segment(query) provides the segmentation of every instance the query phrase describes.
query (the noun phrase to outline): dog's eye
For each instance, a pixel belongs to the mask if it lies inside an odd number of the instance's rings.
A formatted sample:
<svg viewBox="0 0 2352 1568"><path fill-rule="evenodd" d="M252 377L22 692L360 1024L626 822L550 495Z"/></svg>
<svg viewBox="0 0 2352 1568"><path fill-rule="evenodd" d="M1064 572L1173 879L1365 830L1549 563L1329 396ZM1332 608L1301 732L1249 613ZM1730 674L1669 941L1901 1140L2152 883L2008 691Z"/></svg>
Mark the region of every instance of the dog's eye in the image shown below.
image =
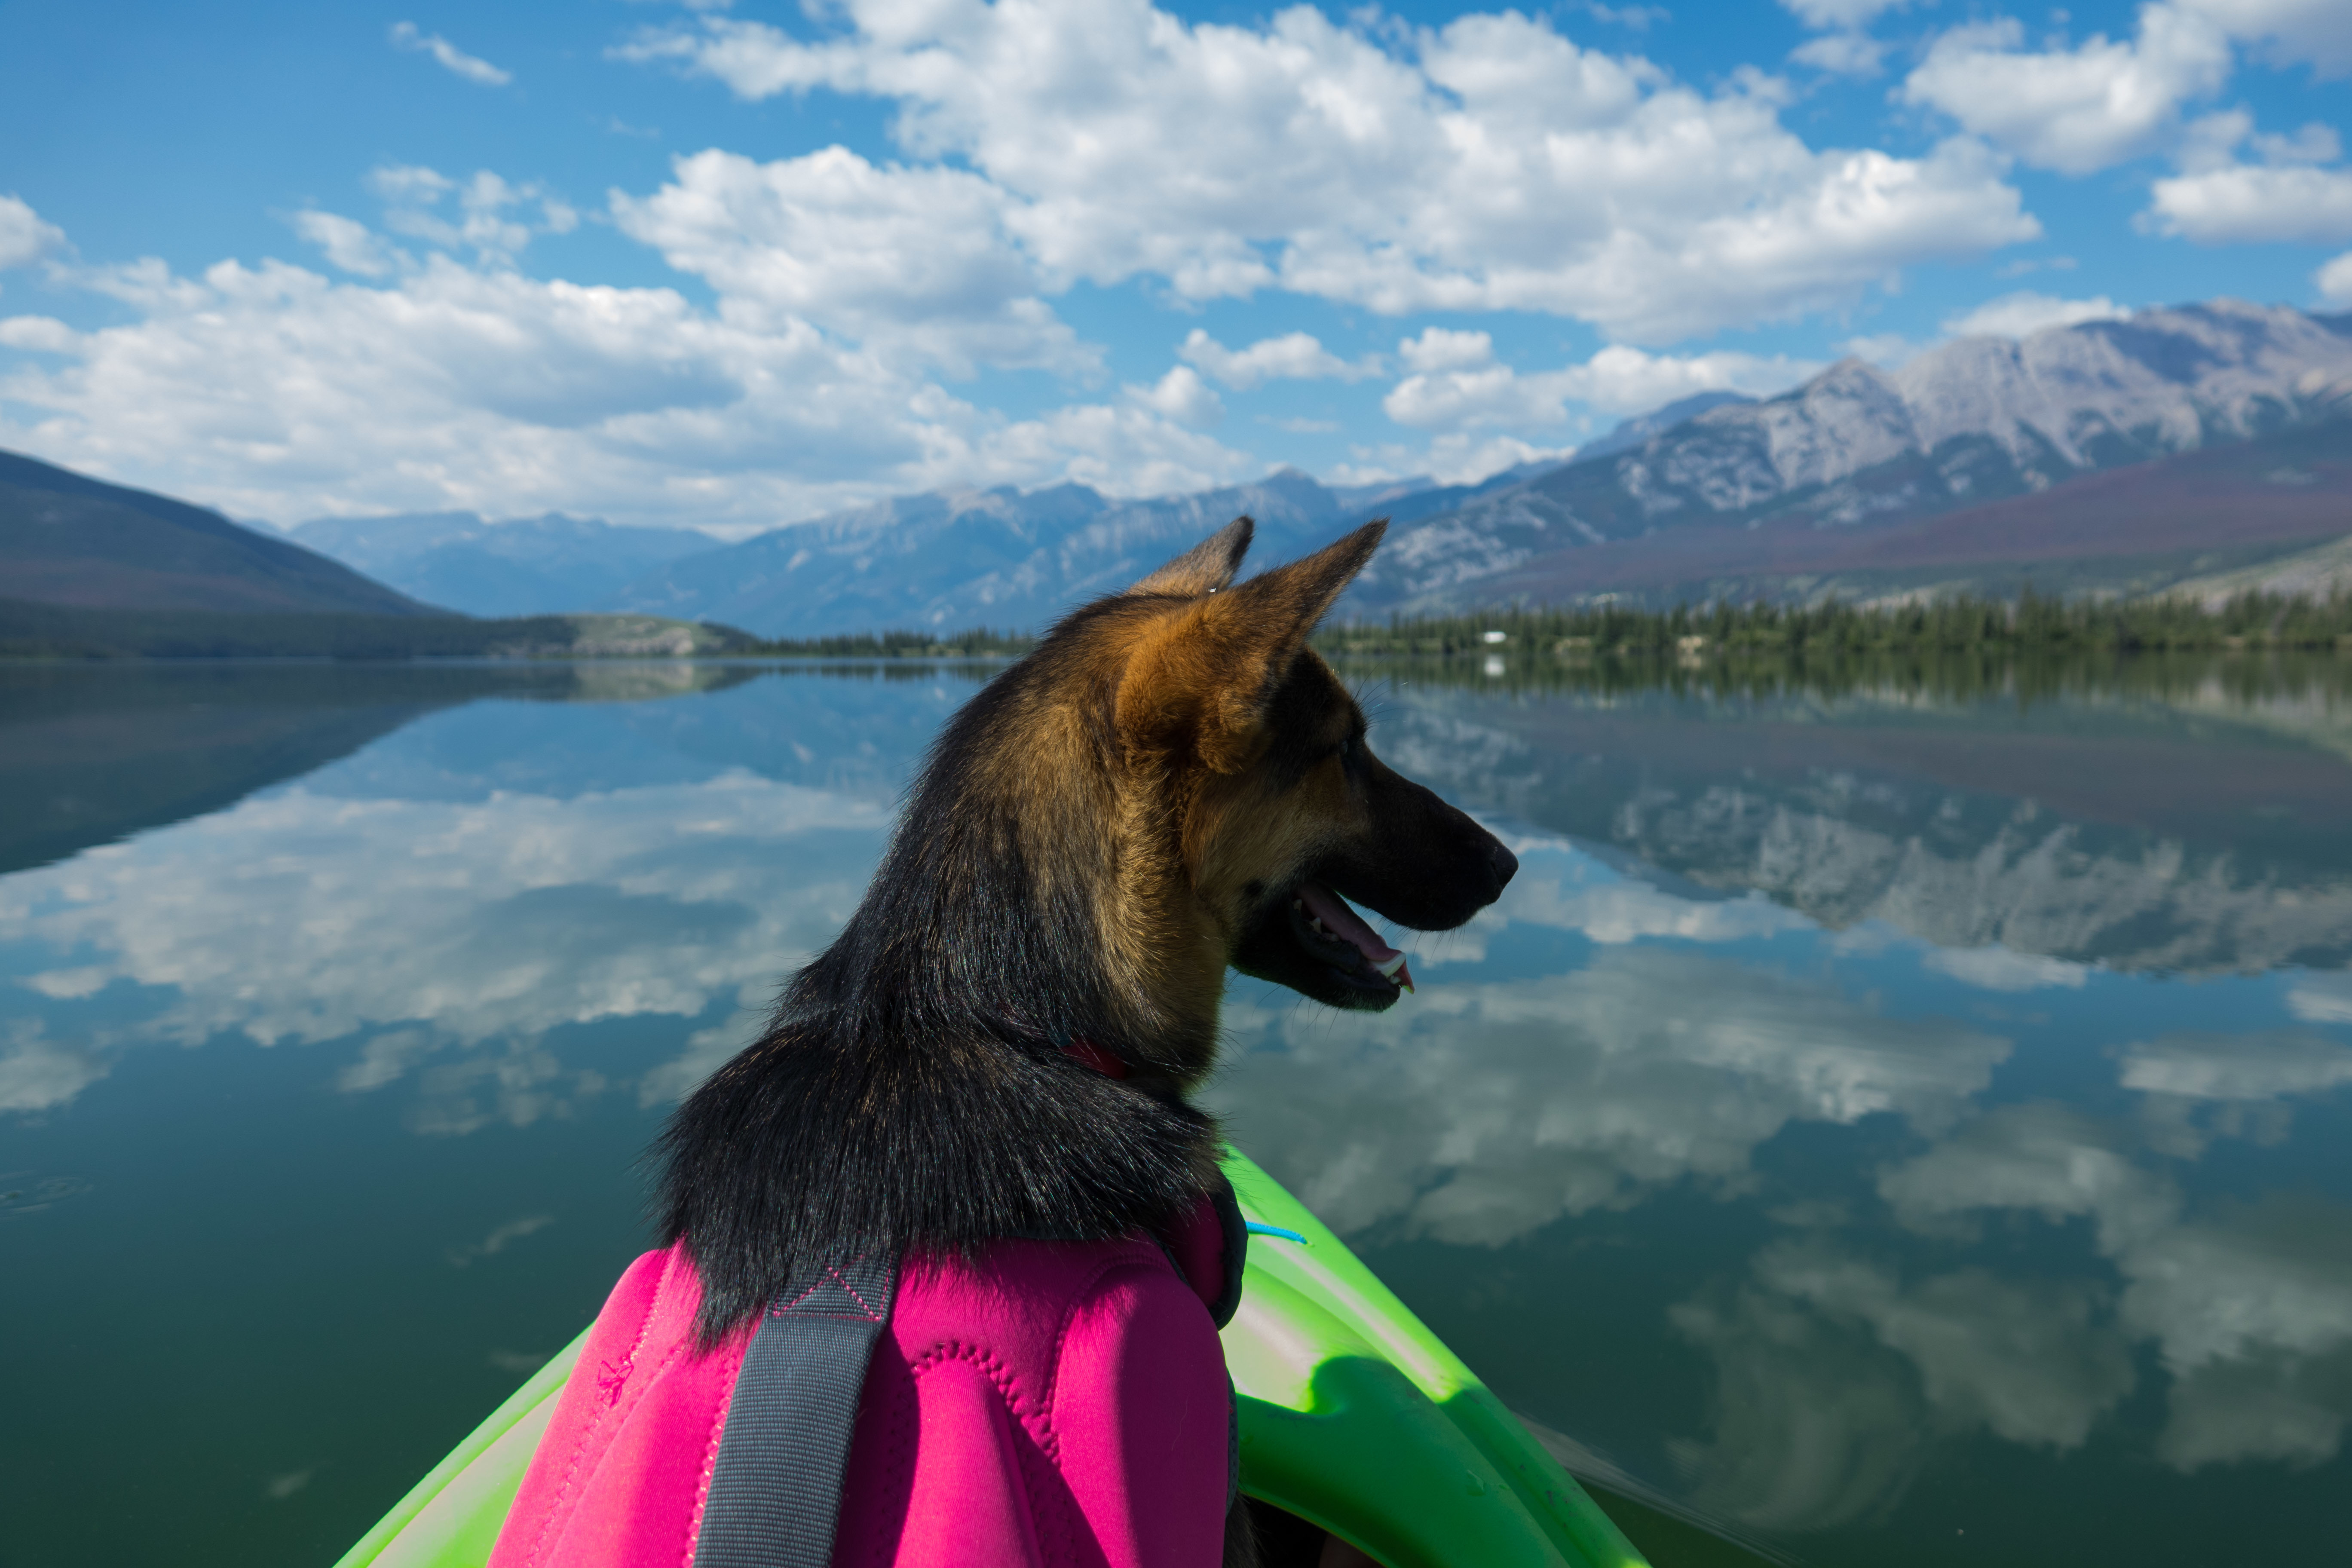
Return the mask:
<svg viewBox="0 0 2352 1568"><path fill-rule="evenodd" d="M1333 754L1344 764L1352 762L1358 749L1358 742L1355 737L1350 736L1341 740L1334 749Z"/></svg>

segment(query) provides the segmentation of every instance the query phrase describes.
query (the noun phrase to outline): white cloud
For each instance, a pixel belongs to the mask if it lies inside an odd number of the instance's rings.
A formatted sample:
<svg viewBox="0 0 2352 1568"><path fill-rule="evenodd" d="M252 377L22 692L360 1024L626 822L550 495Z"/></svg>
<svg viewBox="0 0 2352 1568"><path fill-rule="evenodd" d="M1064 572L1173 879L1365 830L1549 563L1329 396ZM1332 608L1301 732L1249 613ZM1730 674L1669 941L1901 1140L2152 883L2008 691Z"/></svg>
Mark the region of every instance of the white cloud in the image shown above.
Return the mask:
<svg viewBox="0 0 2352 1568"><path fill-rule="evenodd" d="M1837 75L1867 78L1880 74L1887 45L1857 33L1831 33L1809 40L1790 52L1790 60Z"/></svg>
<svg viewBox="0 0 2352 1568"><path fill-rule="evenodd" d="M1246 392L1266 382L1280 379L1335 379L1353 381L1381 374L1376 360L1353 364L1330 353L1315 336L1301 331L1263 339L1240 351L1229 350L1202 329L1193 329L1178 350L1178 355L1234 390Z"/></svg>
<svg viewBox="0 0 2352 1568"><path fill-rule="evenodd" d="M0 195L0 269L24 266L65 247L64 231L40 218L33 207L14 195Z"/></svg>
<svg viewBox="0 0 2352 1568"><path fill-rule="evenodd" d="M1895 368L1919 353L1925 345L1915 342L1901 333L1886 332L1864 335L1840 341L1833 345L1841 356L1858 358L1885 369Z"/></svg>
<svg viewBox="0 0 2352 1568"><path fill-rule="evenodd" d="M1074 405L1014 422L982 412L861 345L839 343L800 319L697 309L671 289L580 285L431 256L387 286L333 280L284 262L221 263L189 279L153 261L74 275L134 308L132 321L78 334L46 318L0 318L0 341L69 356L65 365L20 364L0 373L0 397L35 413L26 423L0 415L0 446L221 507L236 515L286 521L357 509L524 514L562 508L627 521L764 527L887 495L957 484L1039 483L1074 478L1116 494L1163 493L1250 476L1264 464L1135 405Z"/></svg>
<svg viewBox="0 0 2352 1568"><path fill-rule="evenodd" d="M370 183L388 203L385 224L397 232L446 249L471 248L480 262L510 266L535 234L566 234L577 226L578 216L572 208L535 181L517 184L484 169L460 184L427 167L403 166L378 169ZM453 191L457 196L457 222L442 215L439 204ZM537 206L536 221L519 210Z"/></svg>
<svg viewBox="0 0 2352 1568"><path fill-rule="evenodd" d="M0 317L0 346L52 353L73 353L79 352L83 341L81 335L63 322L53 318L38 316Z"/></svg>
<svg viewBox="0 0 2352 1568"><path fill-rule="evenodd" d="M2352 170L2283 163L2269 164L2237 163L2158 179L2152 186L2152 220L2160 232L2201 242L2328 241L2352 237Z"/></svg>
<svg viewBox="0 0 2352 1568"><path fill-rule="evenodd" d="M455 183L431 167L417 165L382 165L370 172L368 178L370 188L389 204L428 205L455 188Z"/></svg>
<svg viewBox="0 0 2352 1568"><path fill-rule="evenodd" d="M2331 258L2313 274L2314 284L2326 302L2339 306L2352 307L2352 251Z"/></svg>
<svg viewBox="0 0 2352 1568"><path fill-rule="evenodd" d="M2076 47L2026 48L2023 29L2014 18L1967 24L1942 34L1898 91L1903 101L1940 109L1965 127L2036 165L2074 174L2088 173L2158 148L2177 125L2182 103L2218 90L2230 76L2232 51L2222 26L2178 6L2159 4L2142 6L2137 34L2127 42L2095 34Z"/></svg>
<svg viewBox="0 0 2352 1568"><path fill-rule="evenodd" d="M877 166L837 145L803 156L764 163L715 149L675 161L671 183L642 200L614 192L612 211L624 233L660 250L671 267L706 279L737 315L750 311L767 321L804 320L883 353L937 363L968 375L976 363L1085 371L1097 366L1099 352L1083 345L1039 297L1037 281L1005 224L1013 204L995 185L970 173L945 167Z"/></svg>
<svg viewBox="0 0 2352 1568"><path fill-rule="evenodd" d="M1764 395L1780 392L1820 370L1818 363L1779 355L1769 359L1730 351L1690 356L1655 355L1622 344L1601 349L1582 364L1523 375L1508 365L1479 363L1488 352L1485 333L1441 333L1433 330L1400 346L1408 364L1455 364L1472 368L1421 371L1403 378L1383 399L1383 410L1396 422L1413 427L1455 429L1497 425L1538 426L1560 423L1571 400L1602 413L1636 414L1702 391L1723 389Z"/></svg>
<svg viewBox="0 0 2352 1568"><path fill-rule="evenodd" d="M2188 6L2228 29L2233 37L2259 44L2263 55L2276 63L2309 62L2329 76L2352 71L2352 13L2338 0L2185 0Z"/></svg>
<svg viewBox="0 0 2352 1568"><path fill-rule="evenodd" d="M1150 387L1130 387L1128 394L1140 405L1191 429L1207 429L1221 421L1225 411L1221 401L1190 365L1172 367L1157 384Z"/></svg>
<svg viewBox="0 0 2352 1568"><path fill-rule="evenodd" d="M1402 442L1359 443L1349 448L1355 462L1339 467L1329 477L1332 483L1355 484L1390 479L1407 475L1430 477L1442 484L1473 484L1520 465L1544 459L1565 460L1573 454L1573 444L1542 445L1514 436L1473 430L1444 432L1417 446Z"/></svg>
<svg viewBox="0 0 2352 1568"><path fill-rule="evenodd" d="M2041 331L2092 321L2126 319L2132 312L2104 295L2086 300L2066 300L2031 290L2021 290L2007 294L1944 321L1941 330L1949 337L1982 335L2021 339Z"/></svg>
<svg viewBox="0 0 2352 1568"><path fill-rule="evenodd" d="M511 74L481 58L464 53L440 36L423 34L412 22L403 21L392 26L388 37L394 47L405 51L427 53L450 72L480 85L504 86L512 80Z"/></svg>
<svg viewBox="0 0 2352 1568"><path fill-rule="evenodd" d="M1477 369L1489 364L1494 357L1491 333L1475 331L1457 331L1433 326L1415 337L1399 342L1399 355L1411 372L1420 374Z"/></svg>
<svg viewBox="0 0 2352 1568"><path fill-rule="evenodd" d="M1886 11L1902 8L1908 0L1780 0L1783 6L1807 26L1819 30L1860 28Z"/></svg>
<svg viewBox="0 0 2352 1568"><path fill-rule="evenodd" d="M1918 159L1809 148L1779 122L1775 85L1748 72L1711 98L1674 81L1647 60L1580 49L1546 23L1512 13L1471 15L1409 37L1349 29L1303 5L1277 13L1261 27L1192 25L1147 5L1064 0L1014 7L957 0L918 10L855 0L843 34L809 44L768 25L718 16L647 34L621 54L716 77L746 99L822 87L896 100L899 141L915 157L958 160L1004 194L1003 221L1050 289L1067 280L1164 277L1180 297L1204 299L1277 286L1392 313L1428 309L1528 309L1580 317L1615 336L1661 340L1843 303L1913 260L1989 249L2039 232L1984 150L1962 140Z"/></svg>
<svg viewBox="0 0 2352 1568"><path fill-rule="evenodd" d="M395 269L399 254L358 221L318 210L306 210L294 215L294 227L303 238L319 247L333 265L345 271L370 278L384 277Z"/></svg>

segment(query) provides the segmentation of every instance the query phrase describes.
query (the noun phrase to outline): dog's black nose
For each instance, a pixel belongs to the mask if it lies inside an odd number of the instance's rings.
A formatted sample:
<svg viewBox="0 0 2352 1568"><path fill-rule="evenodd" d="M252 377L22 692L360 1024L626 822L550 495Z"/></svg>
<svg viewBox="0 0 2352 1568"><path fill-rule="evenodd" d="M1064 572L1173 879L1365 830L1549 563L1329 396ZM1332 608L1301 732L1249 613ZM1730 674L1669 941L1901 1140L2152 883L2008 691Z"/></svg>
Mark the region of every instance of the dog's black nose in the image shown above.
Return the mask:
<svg viewBox="0 0 2352 1568"><path fill-rule="evenodd" d="M1517 870L1519 863L1517 857L1502 843L1495 841L1490 853L1490 860L1497 879L1497 892L1509 882Z"/></svg>

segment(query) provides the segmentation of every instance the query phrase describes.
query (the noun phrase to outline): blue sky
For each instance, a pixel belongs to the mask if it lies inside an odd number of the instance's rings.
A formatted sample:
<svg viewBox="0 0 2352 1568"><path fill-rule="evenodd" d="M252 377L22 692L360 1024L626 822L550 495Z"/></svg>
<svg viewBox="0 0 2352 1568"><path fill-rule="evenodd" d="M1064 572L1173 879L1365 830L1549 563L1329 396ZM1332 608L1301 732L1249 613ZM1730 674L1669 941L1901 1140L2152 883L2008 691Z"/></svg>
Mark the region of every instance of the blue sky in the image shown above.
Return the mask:
<svg viewBox="0 0 2352 1568"><path fill-rule="evenodd" d="M1507 10L1163 8L1141 0L890 0L808 5L407 5L15 6L0 9L0 446L285 526L316 515L457 508L506 517L551 510L740 534L893 492L1076 479L1120 495L1188 489L1294 465L1338 483L1422 472L1459 479L1570 447L1628 415L1707 387L1776 392L1847 353L1889 364L1957 332L2033 328L2218 295L2352 310L2352 6L2342 0L2193 0L2054 9L1855 0Z"/></svg>

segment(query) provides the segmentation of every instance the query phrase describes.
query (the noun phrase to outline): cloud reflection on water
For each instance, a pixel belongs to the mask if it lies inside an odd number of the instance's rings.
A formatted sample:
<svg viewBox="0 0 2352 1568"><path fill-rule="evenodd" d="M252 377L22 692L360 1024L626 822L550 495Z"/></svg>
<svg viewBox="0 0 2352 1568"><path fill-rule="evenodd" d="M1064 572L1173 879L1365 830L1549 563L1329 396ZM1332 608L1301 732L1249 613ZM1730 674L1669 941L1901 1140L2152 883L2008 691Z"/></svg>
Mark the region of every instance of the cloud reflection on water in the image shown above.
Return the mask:
<svg viewBox="0 0 2352 1568"><path fill-rule="evenodd" d="M54 1004L86 1000L120 983L145 989L150 1005L92 1016L71 1049L34 1035L13 1040L0 1061L0 1103L22 1111L67 1104L126 1046L242 1035L264 1046L362 1040L339 1085L365 1092L422 1070L428 1096L423 1128L454 1133L494 1119L526 1123L570 1092L595 1092L537 1043L557 1026L647 1015L696 1017L717 1005L761 1005L784 973L825 942L854 903L888 818L887 802L781 784L735 770L703 782L616 790L568 799L500 792L480 801L344 799L294 789L0 883L0 942L71 958L21 978Z"/></svg>
<svg viewBox="0 0 2352 1568"><path fill-rule="evenodd" d="M1877 1111L1896 1112L1925 1131L1950 1124L2011 1048L2007 1040L1945 1020L1890 1018L1830 984L1675 945L1629 944L1631 927L1674 932L1681 942L1738 939L1780 928L1788 917L1768 906L1681 900L1637 884L1612 883L1564 897L1560 887L1592 868L1535 856L1499 909L1502 921L1560 926L1585 916L1607 942L1583 967L1516 980L1445 979L1394 1010L1338 1027L1325 1015L1273 1003L1272 992L1228 1007L1227 1036L1243 1049L1207 1097L1229 1114L1246 1141L1282 1150L1279 1171L1313 1207L1343 1232L1392 1223L1402 1234L1491 1246L1511 1241L1562 1215L1636 1203L1644 1193L1686 1177L1737 1188L1754 1149L1795 1120L1849 1123Z"/></svg>

